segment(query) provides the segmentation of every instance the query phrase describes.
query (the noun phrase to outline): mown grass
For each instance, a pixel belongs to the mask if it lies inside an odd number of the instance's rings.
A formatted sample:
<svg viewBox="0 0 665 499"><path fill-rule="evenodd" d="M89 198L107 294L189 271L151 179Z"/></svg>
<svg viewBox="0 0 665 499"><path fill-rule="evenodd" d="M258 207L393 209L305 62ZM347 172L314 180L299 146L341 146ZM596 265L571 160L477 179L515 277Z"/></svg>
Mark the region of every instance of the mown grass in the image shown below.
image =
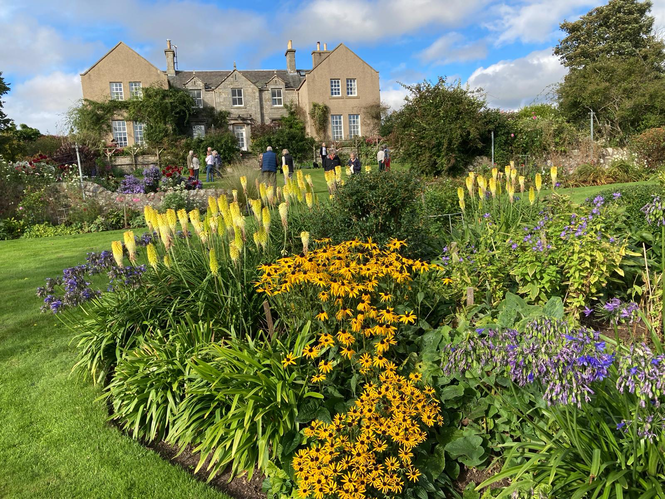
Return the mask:
<svg viewBox="0 0 665 499"><path fill-rule="evenodd" d="M118 239L120 232L102 233L28 240L0 241L0 497L25 498L133 498L141 497L200 498L226 498L223 494L198 481L185 471L169 463L109 425L105 405L95 401L100 395L100 389L70 373L75 360L75 349L69 333L52 314L39 314L40 299L35 296L35 288L43 284L44 278L60 274L63 268L84 262L86 252L109 248L111 239Z"/></svg>

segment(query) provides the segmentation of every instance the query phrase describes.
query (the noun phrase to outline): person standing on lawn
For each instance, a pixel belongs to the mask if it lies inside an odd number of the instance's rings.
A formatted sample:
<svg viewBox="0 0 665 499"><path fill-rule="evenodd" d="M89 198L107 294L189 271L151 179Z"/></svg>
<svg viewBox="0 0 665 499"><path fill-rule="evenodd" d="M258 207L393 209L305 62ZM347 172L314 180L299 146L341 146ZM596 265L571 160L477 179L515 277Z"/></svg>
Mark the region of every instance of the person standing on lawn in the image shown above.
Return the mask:
<svg viewBox="0 0 665 499"><path fill-rule="evenodd" d="M325 171L334 171L336 167L341 165L340 158L336 154L336 150L332 148L329 150L329 154L327 158L325 158L323 165Z"/></svg>
<svg viewBox="0 0 665 499"><path fill-rule="evenodd" d="M385 171L389 171L390 169L391 158L390 157L390 151L387 145L384 148L384 163Z"/></svg>
<svg viewBox="0 0 665 499"><path fill-rule="evenodd" d="M213 177L214 161L214 159L211 148L208 148L209 150L207 154L205 159L206 167L206 182L211 182Z"/></svg>
<svg viewBox="0 0 665 499"><path fill-rule="evenodd" d="M352 175L355 174L361 173L361 165L360 161L357 157L355 152L351 152L350 154L350 158L347 164L350 169Z"/></svg>
<svg viewBox="0 0 665 499"><path fill-rule="evenodd" d="M325 143L322 143L322 144L319 150L319 154L321 159L321 167L325 167L326 159L328 155L328 151Z"/></svg>
<svg viewBox="0 0 665 499"><path fill-rule="evenodd" d="M195 155L194 155L192 159L192 175L197 181L199 180L200 162L199 158Z"/></svg>
<svg viewBox="0 0 665 499"><path fill-rule="evenodd" d="M385 154L384 150L382 146L380 146L378 151L377 154L377 160L379 167L379 171L384 171L385 167Z"/></svg>
<svg viewBox="0 0 665 499"><path fill-rule="evenodd" d="M286 177L288 174L288 178L292 178L294 170L294 162L293 158L287 149L283 149L282 154L282 169L284 173L285 177L285 184L286 182ZM285 170L286 167L286 172Z"/></svg>
<svg viewBox="0 0 665 499"><path fill-rule="evenodd" d="M195 176L194 175L192 164L192 161L194 157L194 151L190 150L187 157L187 168L189 172L189 176L191 177Z"/></svg>
<svg viewBox="0 0 665 499"><path fill-rule="evenodd" d="M273 151L271 146L268 146L266 152L263 153L262 160L262 177L268 186L275 186L276 184L277 159L276 155Z"/></svg>
<svg viewBox="0 0 665 499"><path fill-rule="evenodd" d="M216 150L213 151L214 163L214 168L221 177L222 173L221 171L222 163L221 157L219 154Z"/></svg>

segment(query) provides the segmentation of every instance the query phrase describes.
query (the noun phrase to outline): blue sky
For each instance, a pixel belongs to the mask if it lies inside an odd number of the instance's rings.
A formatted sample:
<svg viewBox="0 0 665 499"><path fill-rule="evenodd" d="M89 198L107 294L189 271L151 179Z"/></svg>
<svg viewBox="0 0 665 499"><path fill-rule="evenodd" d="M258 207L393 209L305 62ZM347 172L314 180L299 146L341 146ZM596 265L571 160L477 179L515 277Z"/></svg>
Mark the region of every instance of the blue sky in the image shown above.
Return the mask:
<svg viewBox="0 0 665 499"><path fill-rule="evenodd" d="M572 20L604 2L589 0L529 0L519 1L465 0L388 0L230 1L77 0L0 0L0 70L13 89L4 99L6 113L16 121L53 133L63 131L62 117L81 95L79 75L122 40L158 67L165 70L164 50L167 37L178 46L179 69L229 69L235 61L239 69L262 69L285 68L284 52L289 39L293 39L298 69L311 69L311 54L317 41L328 44L329 49L342 42L380 72L382 100L393 108L399 108L407 91L399 83L410 84L442 75L485 90L490 105L511 110L530 103L547 101L552 85L561 80L566 73L551 52L561 35L557 26L565 19ZM659 27L665 22L665 0L655 0L653 11Z"/></svg>

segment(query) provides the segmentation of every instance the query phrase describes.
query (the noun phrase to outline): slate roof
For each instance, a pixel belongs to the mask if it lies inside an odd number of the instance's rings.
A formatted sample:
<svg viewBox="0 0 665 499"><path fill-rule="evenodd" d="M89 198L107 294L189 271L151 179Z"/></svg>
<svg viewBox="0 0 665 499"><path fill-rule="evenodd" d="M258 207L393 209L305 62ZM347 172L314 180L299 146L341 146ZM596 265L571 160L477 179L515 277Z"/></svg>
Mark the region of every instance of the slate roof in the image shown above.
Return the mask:
<svg viewBox="0 0 665 499"><path fill-rule="evenodd" d="M265 87L268 82L276 75L285 82L285 87L294 89L298 88L305 78L306 71L298 70L296 74L289 73L285 70L239 70L237 71L245 77L259 88ZM184 88L188 81L195 77L201 80L207 89L214 89L234 71L226 70L224 71L178 71L176 76L169 77L169 81L174 87Z"/></svg>

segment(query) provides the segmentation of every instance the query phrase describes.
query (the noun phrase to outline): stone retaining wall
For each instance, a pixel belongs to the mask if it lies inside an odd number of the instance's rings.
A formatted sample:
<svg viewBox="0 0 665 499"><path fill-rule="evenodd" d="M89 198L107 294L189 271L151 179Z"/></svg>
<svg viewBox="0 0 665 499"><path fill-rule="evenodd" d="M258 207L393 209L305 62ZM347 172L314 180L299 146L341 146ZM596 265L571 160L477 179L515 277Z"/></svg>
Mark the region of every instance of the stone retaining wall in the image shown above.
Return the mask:
<svg viewBox="0 0 665 499"><path fill-rule="evenodd" d="M83 182L83 191L86 197L94 199L101 205L104 210L116 209L125 207L140 211L142 211L147 204L159 209L164 197L168 192L160 192L144 194L123 194L109 191L103 187L97 184L89 182ZM181 191L185 198L191 202L191 204L202 209L206 209L209 196L220 197L218 196L225 195L231 199L230 193L223 189L197 189L199 190Z"/></svg>

